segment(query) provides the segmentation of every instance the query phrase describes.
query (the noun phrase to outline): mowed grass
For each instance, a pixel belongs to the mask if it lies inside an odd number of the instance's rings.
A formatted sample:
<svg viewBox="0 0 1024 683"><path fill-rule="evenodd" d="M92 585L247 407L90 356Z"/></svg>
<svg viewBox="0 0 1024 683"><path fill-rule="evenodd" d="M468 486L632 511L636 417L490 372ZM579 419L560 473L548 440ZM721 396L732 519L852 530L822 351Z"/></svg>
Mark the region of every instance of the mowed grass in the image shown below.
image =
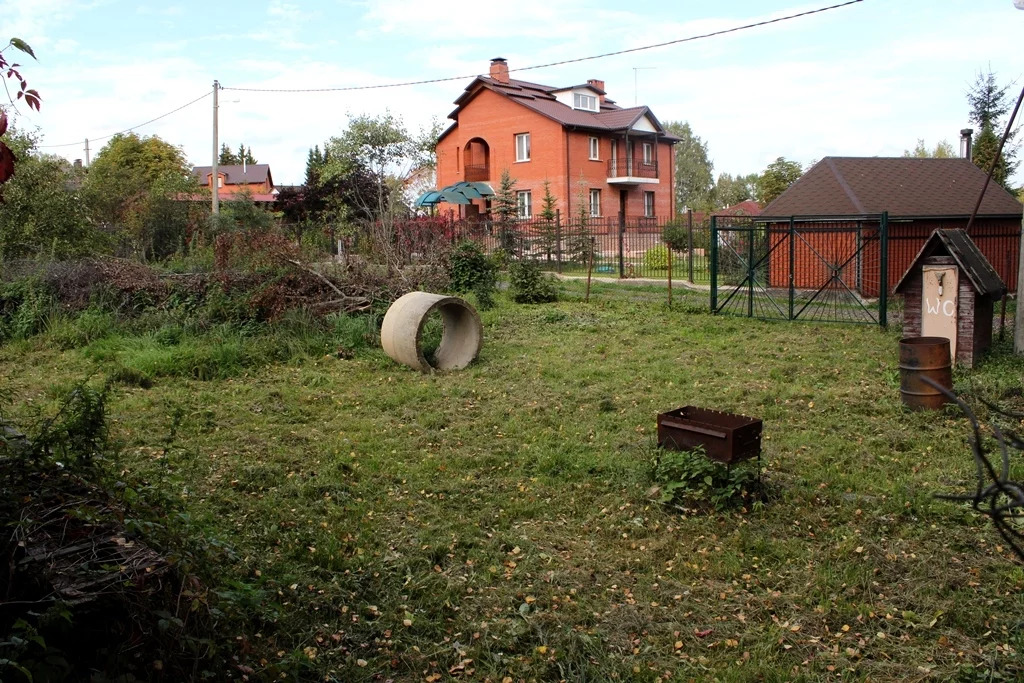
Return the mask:
<svg viewBox="0 0 1024 683"><path fill-rule="evenodd" d="M1016 625L1024 615L1024 572L987 521L965 505L937 500L933 494L971 491L975 469L966 445L969 424L954 411L910 413L898 401L897 332L862 326L771 323L707 315L679 305L672 310L653 300L602 300L498 308L483 313L485 341L481 359L465 371L427 376L397 365L376 348L343 360L333 353L202 381L161 371L151 389L119 386L108 404L122 448L116 474L145 496L161 499L172 525L223 550L207 575L224 600L245 604L252 621L238 641L240 657L257 671L283 670L299 678L345 680L712 680L982 680L992 671L1012 679L1021 673ZM670 511L650 499L656 413L689 403L763 418L766 502L728 513ZM62 352L40 343L0 346L4 378L17 395L43 405L59 386L100 369L132 366L145 344L107 342ZM981 369L956 374L958 391L995 398L1023 384L1024 363L1002 346Z"/></svg>

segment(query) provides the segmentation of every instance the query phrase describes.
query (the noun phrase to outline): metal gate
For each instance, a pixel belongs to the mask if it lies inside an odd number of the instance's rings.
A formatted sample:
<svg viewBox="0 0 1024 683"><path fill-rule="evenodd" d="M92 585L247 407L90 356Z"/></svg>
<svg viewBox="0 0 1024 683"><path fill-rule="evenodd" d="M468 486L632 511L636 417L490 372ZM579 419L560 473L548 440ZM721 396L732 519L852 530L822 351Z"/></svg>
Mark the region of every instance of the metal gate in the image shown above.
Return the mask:
<svg viewBox="0 0 1024 683"><path fill-rule="evenodd" d="M767 319L819 321L887 325L888 267L887 213L876 216L830 217L826 219L795 217L768 220L751 217L712 217L710 272L712 312Z"/></svg>

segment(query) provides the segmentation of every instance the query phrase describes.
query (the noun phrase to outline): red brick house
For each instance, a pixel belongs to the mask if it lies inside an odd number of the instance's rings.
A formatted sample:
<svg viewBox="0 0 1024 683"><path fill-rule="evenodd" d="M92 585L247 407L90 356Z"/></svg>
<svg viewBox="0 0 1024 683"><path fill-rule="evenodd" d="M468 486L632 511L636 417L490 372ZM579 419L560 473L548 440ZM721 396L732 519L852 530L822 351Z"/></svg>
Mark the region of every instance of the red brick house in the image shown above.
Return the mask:
<svg viewBox="0 0 1024 683"><path fill-rule="evenodd" d="M724 208L715 211L710 215L717 216L759 216L762 212L762 207L756 200L745 200Z"/></svg>
<svg viewBox="0 0 1024 683"><path fill-rule="evenodd" d="M576 217L583 207L589 216L614 218L622 212L627 218L670 219L674 214L673 188L674 176L673 144L679 139L667 132L647 106L622 108L606 96L603 81L592 80L580 85L553 87L509 78L507 61L498 57L491 62L489 75L475 78L456 101L457 108L448 116L455 121L437 141L437 186L442 188L461 181L486 182L497 191L502 171L507 168L516 182L521 218L532 218L541 210L546 180L563 217ZM461 217L472 217L489 211L486 200L476 200L472 205L459 207Z"/></svg>
<svg viewBox="0 0 1024 683"><path fill-rule="evenodd" d="M888 212L888 258L887 281L890 289L896 285L935 229L965 228L987 175L969 160L962 158L939 159L900 157L825 157L811 168L754 219L755 223L767 227L771 245L769 286L786 287L789 283L789 263L794 262L793 285L798 288L815 288L835 273L845 284L857 283L856 287L864 296L878 296L878 274L870 272L879 264L878 215ZM1000 185L989 183L969 235L1011 291L1015 291L1023 205ZM787 243L791 216L801 233L792 246Z"/></svg>
<svg viewBox="0 0 1024 683"><path fill-rule="evenodd" d="M254 202L273 203L277 197L270 169L269 164L247 164L245 165L218 165L218 193L221 200L230 200L234 195L248 192ZM212 166L195 166L192 170L200 185L207 188L212 188Z"/></svg>

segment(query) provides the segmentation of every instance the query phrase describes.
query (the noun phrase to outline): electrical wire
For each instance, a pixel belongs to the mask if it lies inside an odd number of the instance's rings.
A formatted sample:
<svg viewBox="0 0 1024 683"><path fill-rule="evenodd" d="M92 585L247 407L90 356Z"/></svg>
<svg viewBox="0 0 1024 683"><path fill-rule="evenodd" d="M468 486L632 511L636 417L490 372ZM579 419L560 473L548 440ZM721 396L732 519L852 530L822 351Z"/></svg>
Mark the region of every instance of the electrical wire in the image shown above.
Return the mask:
<svg viewBox="0 0 1024 683"><path fill-rule="evenodd" d="M816 14L863 2L863 0L849 0L845 2L772 19L654 44L588 56L511 69L510 72L528 71L643 51L709 38L759 27ZM286 92L290 93L355 91L413 86L475 78L477 74L384 84L321 88L293 89L255 88L220 86L221 90L252 92ZM104 136L87 138L91 142L105 140L134 130L155 122L180 111L212 95L210 91L174 109L137 125ZM40 145L39 148L52 149L82 145L81 141L67 143Z"/></svg>
<svg viewBox="0 0 1024 683"><path fill-rule="evenodd" d="M862 2L864 0L849 0L842 3L772 19L655 44L626 49L589 56L563 60L513 69L509 69L509 73L533 70L558 66L648 50L689 42L746 30L837 9ZM275 92L298 93L333 92L394 88L445 82L475 78L478 74L467 75L385 84L300 89L288 88L222 87L223 90L251 92Z"/></svg>
<svg viewBox="0 0 1024 683"><path fill-rule="evenodd" d="M208 91L199 97L174 109L142 123L136 125L114 133L99 137L91 137L87 138L90 142L105 140L112 137L132 131L162 119L186 108L210 96L213 91ZM84 141L76 141L78 142L46 145L39 145L39 148L56 148L82 145Z"/></svg>

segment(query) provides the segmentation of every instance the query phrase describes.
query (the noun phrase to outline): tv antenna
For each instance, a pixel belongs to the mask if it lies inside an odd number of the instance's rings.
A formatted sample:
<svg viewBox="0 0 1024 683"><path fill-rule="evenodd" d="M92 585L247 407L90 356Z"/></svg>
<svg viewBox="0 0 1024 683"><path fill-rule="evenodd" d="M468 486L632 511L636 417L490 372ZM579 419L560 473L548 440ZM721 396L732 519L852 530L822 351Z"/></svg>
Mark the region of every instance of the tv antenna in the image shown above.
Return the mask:
<svg viewBox="0 0 1024 683"><path fill-rule="evenodd" d="M657 67L632 67L634 74L634 106L638 105L638 80L637 75L639 70L651 70Z"/></svg>

